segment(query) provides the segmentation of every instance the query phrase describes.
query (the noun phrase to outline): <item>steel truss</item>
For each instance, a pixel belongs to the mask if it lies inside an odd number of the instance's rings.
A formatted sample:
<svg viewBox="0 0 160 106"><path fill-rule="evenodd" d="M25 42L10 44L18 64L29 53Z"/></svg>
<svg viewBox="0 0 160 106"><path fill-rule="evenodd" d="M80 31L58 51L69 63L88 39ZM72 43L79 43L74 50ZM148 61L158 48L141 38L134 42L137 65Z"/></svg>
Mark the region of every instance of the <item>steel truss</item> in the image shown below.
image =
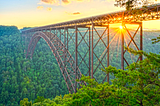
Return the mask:
<svg viewBox="0 0 160 106"><path fill-rule="evenodd" d="M104 30L103 28L101 35L100 32L98 32L96 28L97 26L93 24L92 25L92 38L91 43L92 41L91 56L91 78L95 78L96 79L94 75L98 69L99 67L99 69L104 68L107 66L109 66L109 24L107 25L102 25L97 27L104 27ZM96 51L96 47L100 48L96 45L98 45L99 43L99 45L104 47L105 48L101 50L102 52L102 54L98 56L95 52ZM109 83L109 75L108 73L105 77L104 79L103 77L103 81L99 83L103 83L106 79L107 76L107 80ZM98 39L96 40L93 38L97 35L98 35ZM101 62L106 58L107 56L107 60L105 62ZM102 37L106 37L108 39L106 39ZM98 60L96 62L96 64L94 60ZM100 66L101 64L101 68ZM95 69L94 67L95 65Z"/></svg>
<svg viewBox="0 0 160 106"><path fill-rule="evenodd" d="M142 26L142 22L127 23L123 22L122 23L123 28L129 36L130 37L130 41L129 41L127 45L126 43L126 47L128 47L129 48L131 44L132 42L134 46L135 46L136 50L142 50L143 48L143 37L142 39L143 35ZM125 70L124 69L124 61L129 67L129 64L125 57L126 56L124 56L127 51L128 50L124 50L124 32L123 34L124 30L121 34L121 69ZM134 33L132 34L134 35L131 34L126 26L126 24L130 24L134 25L132 24L138 25L138 27ZM135 39L134 39L137 34L137 33L140 29L140 36L139 41L140 39L139 47L136 45L138 45L135 41ZM142 60L142 56L139 56L137 60L134 62L139 62L137 61Z"/></svg>
<svg viewBox="0 0 160 106"><path fill-rule="evenodd" d="M42 38L46 41L53 53L57 61L65 81L68 89L70 93L76 92L77 88L79 88L81 84L85 82L76 82L76 79L80 79L82 74L86 76L91 76L91 78L95 78L95 80L97 80L96 71L100 72L99 69L104 68L109 65L109 48L110 44L109 33L109 23L104 25L97 25L93 23L91 26L75 26L71 28L58 28L52 29L52 28L40 31L38 31L33 34L33 33L29 33L29 37L31 37L31 39L28 38L29 42L26 58L32 58L36 45L40 39L41 38ZM124 28L130 37L129 43L125 46L130 47L131 43L133 43L137 50L142 50L142 23L124 23L123 21L122 26L123 24ZM124 60L128 66L129 65L125 57L126 50L124 50L124 35L122 32L121 37L121 68L124 69ZM126 26L126 24L135 24L139 25L137 29L133 35L130 33ZM138 47L134 39L139 29L140 29L140 47ZM107 74L101 81L100 83L107 81L109 82L109 74ZM98 49L102 52L101 55L96 54ZM142 56L137 59L137 61L142 60ZM102 46L103 50L99 49L99 45ZM99 31L99 28L103 29ZM81 70L84 68L85 66L85 70Z"/></svg>
<svg viewBox="0 0 160 106"><path fill-rule="evenodd" d="M129 65L129 63L125 56L127 53L123 46L130 47L132 43L137 50L142 50L143 46L143 39L142 41L143 34L142 25L142 21L159 19L160 17L159 13L160 9L160 4L156 4L158 5L148 6L147 9L139 8L143 13L135 16L131 11L124 11L101 15L77 20L61 23L40 27L30 29L22 31L22 33L25 37L25 43L26 47L28 46L27 55L26 53L26 58L32 58L36 45L41 37L47 42L55 57L62 73L68 89L70 93L76 92L77 90L83 82L76 82L75 79L80 79L82 74L86 76L90 76L96 80L98 73L104 74L100 69L110 65L110 61L109 50L111 41L110 30L109 25L113 23L122 23L123 29L126 33L121 33L121 69L124 69L125 64ZM135 24L139 26L134 33L130 32L125 24ZM109 83L109 73L105 77L101 78L101 83L108 81ZM126 45L125 43L125 34L127 33L130 39ZM136 43L135 36L140 34L140 38L138 39L139 43ZM135 62L142 60L142 56L140 56Z"/></svg>

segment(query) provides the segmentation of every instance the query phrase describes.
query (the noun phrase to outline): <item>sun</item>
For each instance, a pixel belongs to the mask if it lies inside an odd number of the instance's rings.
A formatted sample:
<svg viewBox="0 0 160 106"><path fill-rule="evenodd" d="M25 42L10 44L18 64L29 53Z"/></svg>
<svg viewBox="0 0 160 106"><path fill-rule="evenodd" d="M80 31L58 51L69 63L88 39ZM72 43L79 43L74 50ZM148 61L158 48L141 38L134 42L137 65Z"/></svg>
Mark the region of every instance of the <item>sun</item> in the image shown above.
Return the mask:
<svg viewBox="0 0 160 106"><path fill-rule="evenodd" d="M118 27L121 29L123 29L123 27L121 26Z"/></svg>

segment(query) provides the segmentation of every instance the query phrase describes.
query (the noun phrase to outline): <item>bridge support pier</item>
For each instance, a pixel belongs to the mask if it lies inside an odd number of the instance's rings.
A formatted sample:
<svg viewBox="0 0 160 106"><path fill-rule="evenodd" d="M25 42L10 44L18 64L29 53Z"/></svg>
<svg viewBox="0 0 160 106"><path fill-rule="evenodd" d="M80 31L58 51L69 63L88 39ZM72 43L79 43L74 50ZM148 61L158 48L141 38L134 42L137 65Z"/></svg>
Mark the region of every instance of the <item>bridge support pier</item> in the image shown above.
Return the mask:
<svg viewBox="0 0 160 106"><path fill-rule="evenodd" d="M93 34L94 29L94 25L92 20L92 43L91 48L92 46L91 50L92 48L91 55L91 77L93 80L93 73L94 75L93 70L94 70L93 67L94 63L93 65L94 62L93 57L94 50L93 46L94 40L93 42L94 34L93 36L94 32Z"/></svg>
<svg viewBox="0 0 160 106"><path fill-rule="evenodd" d="M94 77L96 81L97 81L95 77L94 76L94 75L99 68L106 68L104 67L109 66L109 42L110 44L109 37L109 22L108 25L97 24L93 24L92 22L92 28L91 32L92 30L91 34L92 36L91 43L92 41L91 46L92 47L91 50L92 48L91 53L91 76L92 80ZM99 56L94 52L101 47L98 48L97 45L101 45L103 48L104 46L103 50L100 50L104 52ZM107 77L107 81L109 84L109 73L103 78L102 82L99 83L104 83ZM98 29L101 28L103 29L100 31L96 30ZM94 40L98 39L97 40L97 41ZM108 58L107 59L107 60L104 59ZM94 61L97 60L97 62ZM96 28L97 27L99 28ZM94 67L95 66L97 67Z"/></svg>
<svg viewBox="0 0 160 106"><path fill-rule="evenodd" d="M124 34L122 30L121 31L121 69L124 70ZM122 26L125 26L123 24L122 22Z"/></svg>
<svg viewBox="0 0 160 106"><path fill-rule="evenodd" d="M91 45L91 32L90 27L88 28L89 34L89 48L88 46L89 50L89 71L88 69L89 73L89 76L91 76L91 51L90 53Z"/></svg>
<svg viewBox="0 0 160 106"><path fill-rule="evenodd" d="M124 55L126 52L126 50L124 50L124 46L126 46L128 49L132 42L134 46L135 46L136 50L143 50L143 35L142 22L136 22L128 23L122 22L123 31L121 33L121 69L125 70L124 69L124 61L129 67L129 64ZM138 25L138 27L134 33L133 34L133 36L131 32L129 32L128 28L126 26L126 24L134 25ZM127 35L129 35L130 41L129 40L128 44L125 45L124 42L124 37ZM135 41L135 37L138 33L139 30L140 32L139 31L140 36L139 41L137 44ZM140 59L140 62L143 58L143 56L140 56L136 61L137 63ZM139 43L139 48L138 46Z"/></svg>
<svg viewBox="0 0 160 106"><path fill-rule="evenodd" d="M77 42L78 44L78 37L77 30L77 26L75 26L75 80L78 79L77 75L77 71L78 61L78 56L77 58L78 53L77 48L78 50ZM77 91L77 82L75 81L75 94Z"/></svg>
<svg viewBox="0 0 160 106"><path fill-rule="evenodd" d="M108 30L107 37L108 35L107 40L107 44L108 48L107 55L107 68L109 65L109 44L110 46L109 41L110 43L109 36L109 22L108 24ZM107 75L107 81L109 84L109 72Z"/></svg>

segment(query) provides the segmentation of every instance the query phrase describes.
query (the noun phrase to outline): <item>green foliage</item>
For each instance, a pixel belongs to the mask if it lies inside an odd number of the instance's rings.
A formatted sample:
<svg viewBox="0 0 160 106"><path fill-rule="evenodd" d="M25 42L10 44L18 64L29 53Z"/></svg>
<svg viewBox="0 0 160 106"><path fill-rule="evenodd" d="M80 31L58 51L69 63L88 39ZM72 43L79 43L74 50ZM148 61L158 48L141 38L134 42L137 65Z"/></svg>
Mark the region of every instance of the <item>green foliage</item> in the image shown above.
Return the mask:
<svg viewBox="0 0 160 106"><path fill-rule="evenodd" d="M0 26L0 36L9 35L13 35L19 33L20 33L17 27L15 26Z"/></svg>
<svg viewBox="0 0 160 106"><path fill-rule="evenodd" d="M20 101L20 106L63 106L62 97L63 96L56 96L53 100L49 99L45 99L44 97L39 97L38 95L37 100L36 98L34 102L33 105L31 101L29 102L27 98L24 98L24 99Z"/></svg>
<svg viewBox="0 0 160 106"><path fill-rule="evenodd" d="M81 81L85 81L87 84L87 86L81 84L82 88L78 90L77 89L77 93L69 94L64 95L64 97L58 96L54 99L50 101L52 101L56 102L55 106L61 105L68 106L91 106L89 105L96 106L135 106L133 105L140 106L150 106L154 105L155 106L159 106L160 104L160 54L148 53L147 53L143 51L136 51L132 49L126 48L128 51L136 55L142 55L146 58L144 60L140 61L137 63L130 64L130 66L126 67L126 70L117 69L117 68L111 66L107 67L104 69L102 69L106 74L109 73L113 74L116 78L112 80L112 84L110 86L106 81L103 85L102 83L98 84L94 79L90 79L90 77L88 76L84 76L79 80Z"/></svg>
<svg viewBox="0 0 160 106"><path fill-rule="evenodd" d="M51 102L51 101L55 103L54 105L57 106L62 106L60 105L67 106L91 106L89 105L96 106L135 106L133 105L140 106L150 106L154 105L155 106L159 106L160 104L160 61L160 55L158 54L148 53L136 51L129 49L130 51L131 52L137 55L141 55L142 54L146 57L144 60L137 63L129 64L131 65L126 68L126 70L116 69L115 67L109 66L108 68L102 69L106 74L109 73L113 74L116 78L112 80L112 84L110 86L106 81L103 85L102 83L98 84L94 79L90 79L90 77L88 76L84 76L79 80L81 81L85 81L87 84L87 86L81 84L82 88L78 90L77 89L77 93L69 94L64 95L64 97L58 96L52 100L48 100ZM45 106L44 101L42 106ZM153 59L158 59L156 60Z"/></svg>
<svg viewBox="0 0 160 106"><path fill-rule="evenodd" d="M38 96L37 99L35 99L34 103L41 102L41 103L46 99L44 97L40 96Z"/></svg>
<svg viewBox="0 0 160 106"><path fill-rule="evenodd" d="M23 106L32 106L32 102L30 102L32 101L28 102L28 98L24 98L24 99L20 101L20 105Z"/></svg>
<svg viewBox="0 0 160 106"><path fill-rule="evenodd" d="M21 31L33 28L34 27L23 27L23 28L19 30Z"/></svg>
<svg viewBox="0 0 160 106"><path fill-rule="evenodd" d="M148 5L152 3L150 0L115 0L116 4L115 2L115 6L119 7L117 6L121 7L125 7L127 9L125 10L130 10L134 8L135 7L143 5L144 6ZM156 1L157 0L155 0L155 1Z"/></svg>
<svg viewBox="0 0 160 106"><path fill-rule="evenodd" d="M107 83L101 84L97 84L93 79L89 79L89 77L85 77L83 76L81 80L85 81L89 84L87 86L83 86L76 94L73 94L73 99L70 105L74 105L75 104L79 106L86 105L97 105L95 106L104 105L110 105L108 106L117 105L142 105L146 106L155 105L160 105L160 56L159 54L149 53L148 53L141 51L134 51L136 50L126 48L130 52L135 54L136 55L144 55L146 58L144 60L137 63L129 64L131 65L126 68L126 70L116 69L115 67L109 66L108 68L102 69L105 72L114 74L115 78L115 79L112 80L113 84L111 85L105 84ZM102 91L104 90L105 92Z"/></svg>
<svg viewBox="0 0 160 106"><path fill-rule="evenodd" d="M153 42L151 43L154 44L160 42L160 34L159 37L152 39Z"/></svg>
<svg viewBox="0 0 160 106"><path fill-rule="evenodd" d="M46 42L42 39L39 42L36 47L34 55L32 59L33 60L27 59L25 59L26 49L25 51L26 47L25 43L27 43L24 38L18 33L13 35L9 35L11 34L13 30L7 30L7 32L4 30L5 35L1 36L0 37L0 104L8 106L18 106L20 102L23 98L27 98L29 99L24 101L34 101L38 96L42 96L46 98L53 98L57 96L55 95L63 95L69 92L66 86L65 82L57 64L57 63L51 51ZM8 27L4 26L2 27L5 28L12 29L12 27Z"/></svg>

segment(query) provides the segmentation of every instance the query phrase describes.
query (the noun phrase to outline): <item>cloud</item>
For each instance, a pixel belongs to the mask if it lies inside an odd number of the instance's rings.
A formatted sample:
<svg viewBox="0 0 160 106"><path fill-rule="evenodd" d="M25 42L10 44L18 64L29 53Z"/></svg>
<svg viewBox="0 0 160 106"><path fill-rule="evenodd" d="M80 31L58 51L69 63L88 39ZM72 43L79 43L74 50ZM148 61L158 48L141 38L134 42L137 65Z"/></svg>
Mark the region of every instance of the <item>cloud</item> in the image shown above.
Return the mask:
<svg viewBox="0 0 160 106"><path fill-rule="evenodd" d="M42 0L40 1L48 4L52 4L59 5L59 0Z"/></svg>
<svg viewBox="0 0 160 106"><path fill-rule="evenodd" d="M82 14L80 12L76 12L72 13L68 12L65 11L66 14L71 15L77 15Z"/></svg>
<svg viewBox="0 0 160 106"><path fill-rule="evenodd" d="M43 8L43 6L38 6L37 9L42 10Z"/></svg>
<svg viewBox="0 0 160 106"><path fill-rule="evenodd" d="M65 4L63 5L67 5L71 3L72 2L80 2L91 1L89 0L62 0L62 5Z"/></svg>
<svg viewBox="0 0 160 106"><path fill-rule="evenodd" d="M71 13L74 15L82 14L79 12L74 12L76 13Z"/></svg>
<svg viewBox="0 0 160 106"><path fill-rule="evenodd" d="M52 9L53 8L49 7L48 6L47 11L52 11Z"/></svg>
<svg viewBox="0 0 160 106"><path fill-rule="evenodd" d="M67 5L71 3L72 2L90 2L92 0L61 0L63 1L59 0L40 0L41 2L37 4L41 4L40 5L43 3L54 5ZM61 2L60 3L60 1L61 1Z"/></svg>
<svg viewBox="0 0 160 106"><path fill-rule="evenodd" d="M67 4L71 3L70 2L69 0L62 0L62 3Z"/></svg>

